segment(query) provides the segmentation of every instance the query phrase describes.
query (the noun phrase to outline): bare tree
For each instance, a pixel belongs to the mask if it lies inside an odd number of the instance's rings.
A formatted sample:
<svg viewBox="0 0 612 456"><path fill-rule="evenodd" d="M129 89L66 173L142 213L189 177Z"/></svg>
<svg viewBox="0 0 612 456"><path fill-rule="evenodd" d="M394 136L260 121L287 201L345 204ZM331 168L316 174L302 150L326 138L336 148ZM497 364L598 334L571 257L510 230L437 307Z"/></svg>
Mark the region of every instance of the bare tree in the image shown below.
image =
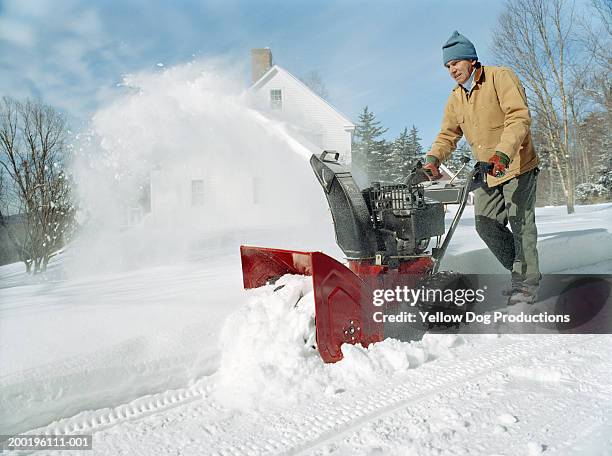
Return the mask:
<svg viewBox="0 0 612 456"><path fill-rule="evenodd" d="M590 64L580 69L580 77L576 78L576 86L582 93L583 102L588 106L588 113L580 120L577 130L578 143L581 149L581 174L585 182L591 184L599 179L602 167L606 167L610 142L610 131L612 127L612 118L610 113L612 104L612 0L591 0L586 9L586 13L578 22L580 26L580 34L578 38L585 51L590 57Z"/></svg>
<svg viewBox="0 0 612 456"><path fill-rule="evenodd" d="M9 194L8 187L5 175L5 170L0 166L0 226L6 229L8 224L9 204L10 197Z"/></svg>
<svg viewBox="0 0 612 456"><path fill-rule="evenodd" d="M5 211L4 209L7 203L8 198L7 197L7 191L4 174L4 169L0 168L0 226L4 221Z"/></svg>
<svg viewBox="0 0 612 456"><path fill-rule="evenodd" d="M325 100L329 100L329 94L325 84L322 77L318 72L313 70L309 72L301 78L301 81L307 86L315 93Z"/></svg>
<svg viewBox="0 0 612 456"><path fill-rule="evenodd" d="M515 70L521 78L528 94L530 105L538 119L554 166L560 179L567 206L568 213L574 212L574 196L576 176L576 163L582 160L576 129L584 104L580 98L583 73L581 69L588 65L588 57L578 46L577 31L574 26L576 18L573 5L561 0L507 0L504 12L500 15L494 38L494 49L501 61Z"/></svg>
<svg viewBox="0 0 612 456"><path fill-rule="evenodd" d="M611 52L612 38L612 0L591 0L590 7L590 20L584 21L583 26L585 30L585 34L584 39L597 64L608 71L604 76L609 78L610 71L612 71L612 56Z"/></svg>
<svg viewBox="0 0 612 456"><path fill-rule="evenodd" d="M16 242L21 260L25 263L28 272L38 273L45 270L50 258L63 244L74 228L74 218L75 210L72 199L70 178L66 171L66 163L68 159L68 149L66 143L67 129L65 117L53 108L38 101L30 101L21 102L4 96L0 105L0 163L7 173L16 196L17 212L22 214L24 227Z"/></svg>

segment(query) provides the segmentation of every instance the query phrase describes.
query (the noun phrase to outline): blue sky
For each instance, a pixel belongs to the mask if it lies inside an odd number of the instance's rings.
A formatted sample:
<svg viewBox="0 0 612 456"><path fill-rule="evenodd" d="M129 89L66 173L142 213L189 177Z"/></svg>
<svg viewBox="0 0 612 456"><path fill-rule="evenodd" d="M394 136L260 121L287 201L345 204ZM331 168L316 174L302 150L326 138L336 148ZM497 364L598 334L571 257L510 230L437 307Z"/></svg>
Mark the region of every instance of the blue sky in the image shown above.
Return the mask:
<svg viewBox="0 0 612 456"><path fill-rule="evenodd" d="M117 84L126 73L155 68L158 62L171 65L202 57L221 57L244 64L245 87L249 82L248 64L250 48L270 46L275 62L299 77L313 70L321 74L334 105L355 121L364 106L368 105L389 130L388 137L395 137L403 127L414 124L420 129L424 146L430 144L439 126L444 103L453 84L441 62L441 46L456 28L475 43L481 61L485 64L495 63L490 45L497 17L503 7L503 1L350 1L346 0L272 1L172 1L122 0L93 1L75 0L0 0L0 95L35 96L68 112L74 124L85 119L117 94Z"/></svg>

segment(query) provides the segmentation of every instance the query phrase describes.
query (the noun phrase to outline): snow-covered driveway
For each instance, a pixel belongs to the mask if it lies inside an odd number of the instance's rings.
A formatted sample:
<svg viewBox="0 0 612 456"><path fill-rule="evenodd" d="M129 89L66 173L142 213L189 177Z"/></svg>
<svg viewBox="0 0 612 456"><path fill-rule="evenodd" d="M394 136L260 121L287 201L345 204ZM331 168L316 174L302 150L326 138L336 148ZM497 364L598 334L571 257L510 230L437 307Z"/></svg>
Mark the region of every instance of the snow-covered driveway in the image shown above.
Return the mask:
<svg viewBox="0 0 612 456"><path fill-rule="evenodd" d="M190 261L78 278L50 274L51 279L33 284L14 264L0 268L0 433L94 433L94 454L418 454L612 454L612 338L608 336L433 336L410 344L389 340L366 349L348 346L343 362L325 366L314 352L306 351L296 336L307 327L307 315L285 310L296 302L293 295L270 297L270 290L243 291L236 245ZM575 215L565 216L563 207L538 209L542 272L612 273L612 205L579 207ZM502 272L473 230L473 214L468 208L450 249L446 267L467 272ZM309 238L303 242L267 242L263 245L309 249L318 244ZM307 294L308 279L294 279L295 286ZM331 242L319 247L335 255Z"/></svg>
<svg viewBox="0 0 612 456"><path fill-rule="evenodd" d="M485 454L489 455L540 454L612 454L612 366L609 353L612 336L579 336L513 337L479 337L453 341L453 347L435 360L388 378L381 377L360 387L315 397L298 405L264 407L237 411L221 407L203 393L180 405L161 412L137 414L141 419L117 418L115 424L95 434L94 447L101 454L130 455L201 454L227 455L272 454L322 454L394 455ZM86 425L81 431L91 431Z"/></svg>

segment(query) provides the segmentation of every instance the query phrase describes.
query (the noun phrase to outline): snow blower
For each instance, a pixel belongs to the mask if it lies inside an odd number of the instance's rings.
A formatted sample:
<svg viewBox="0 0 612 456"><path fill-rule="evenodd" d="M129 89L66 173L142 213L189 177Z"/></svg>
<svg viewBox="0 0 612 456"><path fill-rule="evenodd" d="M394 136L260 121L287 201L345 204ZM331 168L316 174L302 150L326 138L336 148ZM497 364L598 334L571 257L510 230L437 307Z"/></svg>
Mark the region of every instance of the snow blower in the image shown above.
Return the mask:
<svg viewBox="0 0 612 456"><path fill-rule="evenodd" d="M339 153L325 150L320 156L312 155L310 163L325 193L332 215L337 243L346 256L347 266L321 252L307 252L247 246L240 246L244 288L249 289L271 284L284 274L312 275L315 306L316 345L324 362L336 362L342 359L341 345L345 343L368 345L392 336L404 341L407 336L397 333L398 325L387 324L385 319L373 318L376 312L388 314L398 311L398 306L388 302L382 307L372 299L376 290L393 290L397 287L470 287L461 274L439 271L440 264L466 205L469 193L484 183L489 163L478 162L465 180L431 181L419 161L404 184L386 185L376 181L363 190L359 189L348 168L338 162ZM445 236L445 204L459 204L458 209ZM444 305L440 303L428 303L433 308ZM464 156L462 170L470 160ZM433 238L436 246L428 248Z"/></svg>

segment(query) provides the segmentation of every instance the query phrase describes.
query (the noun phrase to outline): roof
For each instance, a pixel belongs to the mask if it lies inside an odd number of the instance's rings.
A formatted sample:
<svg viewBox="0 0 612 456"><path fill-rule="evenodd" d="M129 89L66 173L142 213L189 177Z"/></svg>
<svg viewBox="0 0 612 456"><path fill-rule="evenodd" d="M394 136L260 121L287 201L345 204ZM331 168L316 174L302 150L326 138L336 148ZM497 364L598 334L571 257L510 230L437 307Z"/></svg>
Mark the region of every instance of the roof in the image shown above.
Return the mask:
<svg viewBox="0 0 612 456"><path fill-rule="evenodd" d="M250 86L251 90L257 90L272 78L276 74L281 72L287 75L295 81L300 86L307 90L327 106L344 121L345 127L355 128L355 124L346 116L327 101L313 91L300 80L288 71L275 64L263 75Z"/></svg>

